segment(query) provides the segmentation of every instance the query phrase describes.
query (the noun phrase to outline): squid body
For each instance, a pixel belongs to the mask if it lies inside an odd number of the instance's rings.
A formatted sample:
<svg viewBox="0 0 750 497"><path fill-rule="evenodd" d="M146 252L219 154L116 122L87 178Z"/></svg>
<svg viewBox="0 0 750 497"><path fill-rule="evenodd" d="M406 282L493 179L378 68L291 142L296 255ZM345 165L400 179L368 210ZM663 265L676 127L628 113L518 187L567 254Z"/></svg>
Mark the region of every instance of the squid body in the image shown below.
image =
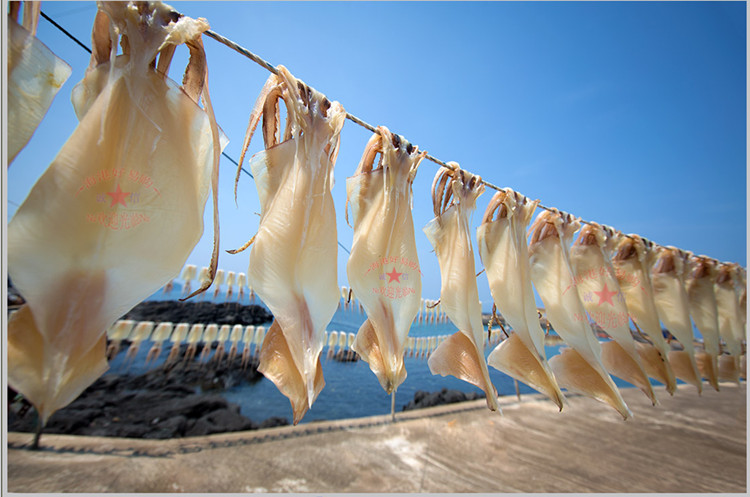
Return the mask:
<svg viewBox="0 0 750 497"><path fill-rule="evenodd" d="M493 299L502 315L512 328L514 332L493 350L488 358L488 364L544 393L562 410L564 397L548 365L544 347L545 335L540 325L531 281L526 231L538 201L531 201L508 188L495 194L487 207L483 220L477 231L478 248L488 279Z"/></svg>
<svg viewBox="0 0 750 497"><path fill-rule="evenodd" d="M325 384L320 363L320 353L324 345L325 329L336 310L339 300L339 288L337 284L337 234L332 193L334 166L346 112L338 102L329 102L323 95L295 79L284 66L278 66L279 75L271 75L253 109L242 153L243 158L256 126L262 116L265 150L253 156L250 162L261 206L261 217L258 232L253 238L249 260L248 283L273 313L275 321L267 331L261 348L259 370L289 398L293 411L293 421L296 425L311 406ZM287 109L287 124L280 144L279 99L283 100Z"/></svg>
<svg viewBox="0 0 750 497"><path fill-rule="evenodd" d="M469 215L475 208L476 200L485 189L480 178L460 169L456 163L449 163L454 169L441 168L436 175L432 186L434 210L436 217L425 226L424 230L437 255L441 274L441 306L449 318L459 330L441 343L429 357L428 365L432 374L451 375L477 386L485 392L488 407L494 411L499 410L496 391L490 380L484 353L484 331L481 319L481 311L475 273L475 262L469 227Z"/></svg>
<svg viewBox="0 0 750 497"><path fill-rule="evenodd" d="M203 231L203 212L224 140L213 118L206 87L206 64L200 36L209 26L203 19L173 18L171 7L160 3L101 2L94 26L94 51L87 74L74 90L73 104L81 121L8 225L8 259L10 276L28 303L10 320L8 334L9 384L25 395L38 409L43 424L53 412L72 401L108 367L105 358L105 330L118 318L178 274ZM176 44L187 43L192 53L183 87L169 80L154 67L167 68ZM116 56L119 34L127 53ZM196 104L202 94L206 112Z"/></svg>
<svg viewBox="0 0 750 497"><path fill-rule="evenodd" d="M531 226L530 256L531 278L544 304L547 317L555 331L571 348L562 348L560 354L550 358L549 363L561 387L584 394L609 405L615 409L626 419L632 417L632 413L626 405L613 381L607 372L601 360L601 347L589 323L575 286L574 274L570 263L569 248L572 237L580 225L579 221L571 216L557 211L542 211Z"/></svg>
<svg viewBox="0 0 750 497"><path fill-rule="evenodd" d="M602 226L591 222L582 228L578 238L570 250L570 258L575 277L575 285L584 307L597 325L614 340L602 343L602 360L607 370L616 376L635 385L645 393L654 405L658 403L654 392L642 363L630 330L628 311L607 250L609 238Z"/></svg>
<svg viewBox="0 0 750 497"><path fill-rule="evenodd" d="M353 348L368 364L387 393L394 391L405 380L404 351L410 327L421 305L421 279L411 211L412 183L423 154L397 135L392 134L383 126L369 141L355 175L347 180L347 198L352 207L354 239L347 267L348 278L352 289L364 308L368 317L357 333ZM379 153L381 158L376 168L373 163Z"/></svg>
<svg viewBox="0 0 750 497"><path fill-rule="evenodd" d="M683 350L670 350L669 355L669 360L676 377L695 386L700 394L702 390L701 376L696 363L693 341L693 332L690 316L688 295L685 289L685 279L687 254L673 247L660 247L655 250L655 262L651 269L651 278L654 291L654 302L660 319L667 329L683 346Z"/></svg>

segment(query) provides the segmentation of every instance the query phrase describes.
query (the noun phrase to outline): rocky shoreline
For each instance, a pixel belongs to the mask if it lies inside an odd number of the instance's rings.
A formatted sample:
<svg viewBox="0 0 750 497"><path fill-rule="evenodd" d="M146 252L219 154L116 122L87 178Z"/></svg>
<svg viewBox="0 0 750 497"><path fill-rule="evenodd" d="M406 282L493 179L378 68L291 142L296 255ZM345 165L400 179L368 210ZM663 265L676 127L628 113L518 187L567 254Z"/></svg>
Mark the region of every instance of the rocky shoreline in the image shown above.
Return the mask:
<svg viewBox="0 0 750 497"><path fill-rule="evenodd" d="M274 417L258 422L241 415L239 405L229 403L219 392L243 382L254 383L263 376L257 371L257 359L253 359L243 370L240 357L231 362L225 361L221 365L193 361L186 364L179 362L157 368L138 376L107 374L97 380L72 403L51 416L43 433L138 438L164 439L257 429L290 424L287 419ZM8 431L33 432L36 428L36 415L33 409L25 409L17 402L9 408Z"/></svg>
<svg viewBox="0 0 750 497"><path fill-rule="evenodd" d="M254 384L263 377L258 371L258 358L252 357L245 366L239 356L230 361L176 361L156 366L144 374L134 375L107 373L91 385L71 404L52 414L42 433L156 439L167 439L260 429L290 424L289 419L274 417L264 420L253 420L241 414L239 405L228 402L220 393L242 383ZM152 301L139 304L121 318L139 321L256 325L269 322L273 317L261 306L245 306L235 303ZM37 428L37 413L22 397L9 388L7 412L8 432L35 432ZM410 402L401 408L405 411L482 398L479 394L444 389L438 392L418 391ZM340 350L328 358L341 362L359 361L359 355L347 350ZM187 345L183 344L177 357L184 358ZM118 353L126 353L123 346Z"/></svg>

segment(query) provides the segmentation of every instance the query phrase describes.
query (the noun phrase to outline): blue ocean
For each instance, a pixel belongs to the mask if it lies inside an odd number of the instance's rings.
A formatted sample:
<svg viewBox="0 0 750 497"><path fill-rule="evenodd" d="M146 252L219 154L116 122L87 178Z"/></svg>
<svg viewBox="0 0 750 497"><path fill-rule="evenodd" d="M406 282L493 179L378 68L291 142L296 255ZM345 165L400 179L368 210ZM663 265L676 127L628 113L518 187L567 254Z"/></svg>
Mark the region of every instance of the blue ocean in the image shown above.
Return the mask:
<svg viewBox="0 0 750 497"><path fill-rule="evenodd" d="M383 389L365 361L341 362L326 358L328 350L326 346L321 355L325 386L310 410L306 414L301 423L323 420L331 420L390 414L391 398ZM239 405L243 415L257 422L273 417L285 418L290 421L292 417L290 403L271 381L264 378L253 384L241 384L221 392L228 401ZM450 376L444 377L431 374L426 358L410 357L405 358L407 377L396 392L395 406L397 412L414 398L414 394L419 390L431 392L445 388L467 392L483 393L479 388ZM161 365L168 356L171 343L166 341L158 359L147 366L144 361L152 343L148 341L142 343L134 362L124 365L125 354L121 353L110 362L110 373L136 375ZM355 303L345 307L343 300L327 328L328 332L356 333L367 317ZM448 320L443 322L415 323L410 330L410 337L449 335L459 330ZM516 396L516 387L512 378L490 367L490 378L501 396ZM214 296L210 289L202 298L197 297L197 301L224 302L229 300L247 304L263 305L256 296L252 300L246 294L241 301L236 294L228 297L224 292ZM175 288L167 293L161 290L146 300L175 300L182 296L182 289L175 283ZM524 384L518 382L518 390L521 395L537 392ZM559 346L546 346L547 357L557 354ZM613 377L619 387L629 387L633 386ZM485 355L489 355L494 346L485 345ZM258 326L271 326L270 322Z"/></svg>

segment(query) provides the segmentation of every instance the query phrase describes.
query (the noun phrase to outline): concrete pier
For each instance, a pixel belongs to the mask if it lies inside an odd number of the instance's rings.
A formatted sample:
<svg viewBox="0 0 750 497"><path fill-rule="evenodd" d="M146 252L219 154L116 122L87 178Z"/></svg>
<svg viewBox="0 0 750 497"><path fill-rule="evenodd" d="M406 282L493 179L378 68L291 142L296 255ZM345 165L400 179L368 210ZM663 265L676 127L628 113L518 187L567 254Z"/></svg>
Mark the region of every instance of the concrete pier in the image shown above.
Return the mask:
<svg viewBox="0 0 750 497"><path fill-rule="evenodd" d="M745 493L747 489L746 385L723 383L719 394L707 386L699 397L694 387L682 385L673 398L661 389L657 392L661 405L654 408L641 392L632 388L621 391L636 418L625 422L614 410L590 399L572 396L563 412L539 396L526 395L520 404L513 398L502 398L503 416L488 411L483 400L398 414L396 423L391 423L389 415L204 437L163 441L46 435L42 439L43 450L35 452L23 448L32 439L30 434L10 433L8 439L8 491L13 492L216 492L233 493L256 492L525 492L696 492Z"/></svg>

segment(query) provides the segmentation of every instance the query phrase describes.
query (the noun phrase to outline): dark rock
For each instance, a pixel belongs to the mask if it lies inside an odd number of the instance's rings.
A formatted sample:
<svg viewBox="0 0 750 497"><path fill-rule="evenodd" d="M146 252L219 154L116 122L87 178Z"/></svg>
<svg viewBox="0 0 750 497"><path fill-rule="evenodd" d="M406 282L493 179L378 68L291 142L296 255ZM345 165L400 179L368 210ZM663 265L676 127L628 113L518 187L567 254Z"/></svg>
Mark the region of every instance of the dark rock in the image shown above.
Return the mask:
<svg viewBox="0 0 750 497"><path fill-rule="evenodd" d="M457 390L449 390L445 388L438 392L433 392L417 391L414 396L414 399L402 407L402 411L417 409L473 400L484 398L483 394L473 392L468 394Z"/></svg>
<svg viewBox="0 0 750 497"><path fill-rule="evenodd" d="M144 435L143 438L154 439L165 439L176 438L184 436L187 426L187 417L180 415L159 422L155 424L153 429Z"/></svg>
<svg viewBox="0 0 750 497"><path fill-rule="evenodd" d="M274 318L264 307L253 305L244 305L234 302L215 303L207 302L152 301L151 301L147 301L139 304L121 318L140 321L201 323L206 324L214 323L220 325L226 324L257 325L269 322Z"/></svg>
<svg viewBox="0 0 750 497"><path fill-rule="evenodd" d="M360 356L356 353L350 350L341 350L333 354L332 359L339 362L356 362L360 360Z"/></svg>
<svg viewBox="0 0 750 497"><path fill-rule="evenodd" d="M128 376L109 374L98 379L71 404L53 414L44 430L47 433L163 439L214 433L258 429L254 422L240 413L240 407L215 393L205 394L206 390L220 390L244 382L258 381L262 376L257 370L258 360L252 357L243 368L241 356L231 361L202 363L195 361L185 364L181 362L157 368L139 376ZM36 428L36 413L34 409L25 409L23 401L16 399L8 408L8 431L33 432ZM271 418L262 422L261 427L282 426L290 423L284 418Z"/></svg>
<svg viewBox="0 0 750 497"><path fill-rule="evenodd" d="M280 426L286 426L290 424L288 420L284 418L276 417L272 417L263 421L259 426L260 429L270 428Z"/></svg>
<svg viewBox="0 0 750 497"><path fill-rule="evenodd" d="M212 412L198 419L195 423L185 434L187 436L200 436L218 433L257 429L256 425L249 419L229 409L221 409Z"/></svg>

